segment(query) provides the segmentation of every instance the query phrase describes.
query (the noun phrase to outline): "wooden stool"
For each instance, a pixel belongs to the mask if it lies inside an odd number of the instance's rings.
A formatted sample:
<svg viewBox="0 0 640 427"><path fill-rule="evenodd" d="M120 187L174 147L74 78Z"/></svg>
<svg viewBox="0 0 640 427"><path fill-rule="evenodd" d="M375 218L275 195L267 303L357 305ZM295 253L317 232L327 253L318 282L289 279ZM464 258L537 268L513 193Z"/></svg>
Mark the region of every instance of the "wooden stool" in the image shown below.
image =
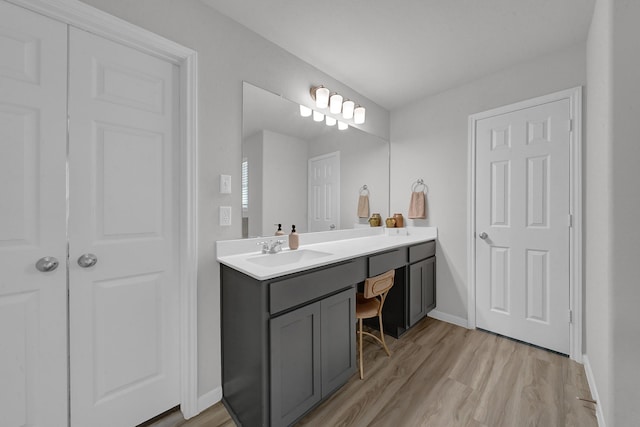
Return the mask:
<svg viewBox="0 0 640 427"><path fill-rule="evenodd" d="M390 352L385 342L383 328L382 315L382 311L385 300L389 290L394 285L395 270L392 270L374 277L366 279L364 285L364 294L356 294L356 316L358 320L359 360L360 379L363 379L363 334L370 336L379 342L390 358ZM368 332L363 331L363 319L372 318L377 316L379 321L380 338Z"/></svg>

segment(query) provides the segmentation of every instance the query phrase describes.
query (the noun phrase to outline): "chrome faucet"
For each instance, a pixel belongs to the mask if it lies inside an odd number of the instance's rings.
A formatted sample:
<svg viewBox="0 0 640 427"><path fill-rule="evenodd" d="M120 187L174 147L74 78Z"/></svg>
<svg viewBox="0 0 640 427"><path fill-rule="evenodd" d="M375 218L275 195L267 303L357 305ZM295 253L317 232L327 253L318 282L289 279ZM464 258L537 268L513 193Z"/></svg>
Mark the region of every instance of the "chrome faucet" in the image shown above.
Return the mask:
<svg viewBox="0 0 640 427"><path fill-rule="evenodd" d="M258 242L257 245L261 246L262 255L263 254L275 254L281 251L282 249L282 245L286 242L283 240L276 240L275 242L271 240L267 241Z"/></svg>
<svg viewBox="0 0 640 427"><path fill-rule="evenodd" d="M286 242L283 240L278 240L270 244L269 252L270 254L274 254L280 252L282 249L282 245Z"/></svg>

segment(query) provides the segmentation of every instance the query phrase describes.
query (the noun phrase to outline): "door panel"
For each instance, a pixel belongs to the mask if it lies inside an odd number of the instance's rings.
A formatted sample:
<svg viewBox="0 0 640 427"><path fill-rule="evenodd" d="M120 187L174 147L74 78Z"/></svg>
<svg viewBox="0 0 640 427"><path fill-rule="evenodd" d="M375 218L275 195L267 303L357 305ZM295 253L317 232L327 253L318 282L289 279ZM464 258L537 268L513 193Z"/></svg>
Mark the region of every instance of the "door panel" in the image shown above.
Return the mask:
<svg viewBox="0 0 640 427"><path fill-rule="evenodd" d="M135 425L179 404L178 303L178 260L177 125L173 113L177 111L176 70L172 64L75 29L70 29L70 85L69 96L70 134L69 160L70 180L69 252L70 302L71 424L96 426ZM97 264L83 269L77 261L81 255L96 254Z"/></svg>
<svg viewBox="0 0 640 427"><path fill-rule="evenodd" d="M310 232L319 231L327 231L340 228L340 220L339 216L340 208L340 152L335 152L309 159L309 188L308 195L309 199L308 214L309 218L308 223Z"/></svg>
<svg viewBox="0 0 640 427"><path fill-rule="evenodd" d="M67 333L66 236L66 93L67 29L65 25L5 2L0 2L0 271L0 417L2 426L65 426L68 418L67 391ZM39 272L35 266L41 257L55 257L60 264L54 271Z"/></svg>
<svg viewBox="0 0 640 427"><path fill-rule="evenodd" d="M570 104L566 99L479 120L476 129L476 302L477 326L563 353L569 353L569 230L568 226L569 204Z"/></svg>

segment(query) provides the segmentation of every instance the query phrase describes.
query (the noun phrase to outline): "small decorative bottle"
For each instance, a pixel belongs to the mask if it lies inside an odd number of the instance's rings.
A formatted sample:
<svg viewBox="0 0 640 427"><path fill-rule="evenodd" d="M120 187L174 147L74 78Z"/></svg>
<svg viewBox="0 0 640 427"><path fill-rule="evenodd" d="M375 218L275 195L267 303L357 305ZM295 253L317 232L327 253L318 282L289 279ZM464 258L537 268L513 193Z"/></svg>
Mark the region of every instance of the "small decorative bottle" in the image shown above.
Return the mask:
<svg viewBox="0 0 640 427"><path fill-rule="evenodd" d="M278 226L277 232L276 230L275 234L276 236L280 236L285 234L281 227L283 225L279 224L273 224Z"/></svg>
<svg viewBox="0 0 640 427"><path fill-rule="evenodd" d="M289 236L289 249L294 250L298 249L299 245L299 236L297 232L296 233L295 225L292 225L292 230Z"/></svg>

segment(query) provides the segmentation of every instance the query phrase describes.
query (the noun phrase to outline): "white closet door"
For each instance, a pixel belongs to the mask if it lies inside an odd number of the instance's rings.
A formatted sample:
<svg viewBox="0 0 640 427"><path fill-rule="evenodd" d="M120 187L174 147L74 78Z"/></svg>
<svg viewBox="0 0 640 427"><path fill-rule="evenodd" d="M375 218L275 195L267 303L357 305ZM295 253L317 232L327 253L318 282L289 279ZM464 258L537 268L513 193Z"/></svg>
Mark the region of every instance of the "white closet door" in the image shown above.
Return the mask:
<svg viewBox="0 0 640 427"><path fill-rule="evenodd" d="M340 220L339 216L340 208L340 151L314 157L308 160L308 231L313 232L335 230L340 228Z"/></svg>
<svg viewBox="0 0 640 427"><path fill-rule="evenodd" d="M9 427L26 426L67 426L67 327L65 162L66 156L66 38L67 30L65 25L0 0L0 425ZM40 272L35 264L42 257L55 257L59 263L58 267L48 272ZM51 268L53 263L40 268Z"/></svg>
<svg viewBox="0 0 640 427"><path fill-rule="evenodd" d="M177 89L177 69L170 63L82 31L70 28L70 86L69 93L70 139L69 157L70 179L70 207L69 230L71 409L72 426L110 427L135 425L179 404L179 382L178 189ZM94 254L98 262L93 266L79 266L79 257Z"/></svg>

